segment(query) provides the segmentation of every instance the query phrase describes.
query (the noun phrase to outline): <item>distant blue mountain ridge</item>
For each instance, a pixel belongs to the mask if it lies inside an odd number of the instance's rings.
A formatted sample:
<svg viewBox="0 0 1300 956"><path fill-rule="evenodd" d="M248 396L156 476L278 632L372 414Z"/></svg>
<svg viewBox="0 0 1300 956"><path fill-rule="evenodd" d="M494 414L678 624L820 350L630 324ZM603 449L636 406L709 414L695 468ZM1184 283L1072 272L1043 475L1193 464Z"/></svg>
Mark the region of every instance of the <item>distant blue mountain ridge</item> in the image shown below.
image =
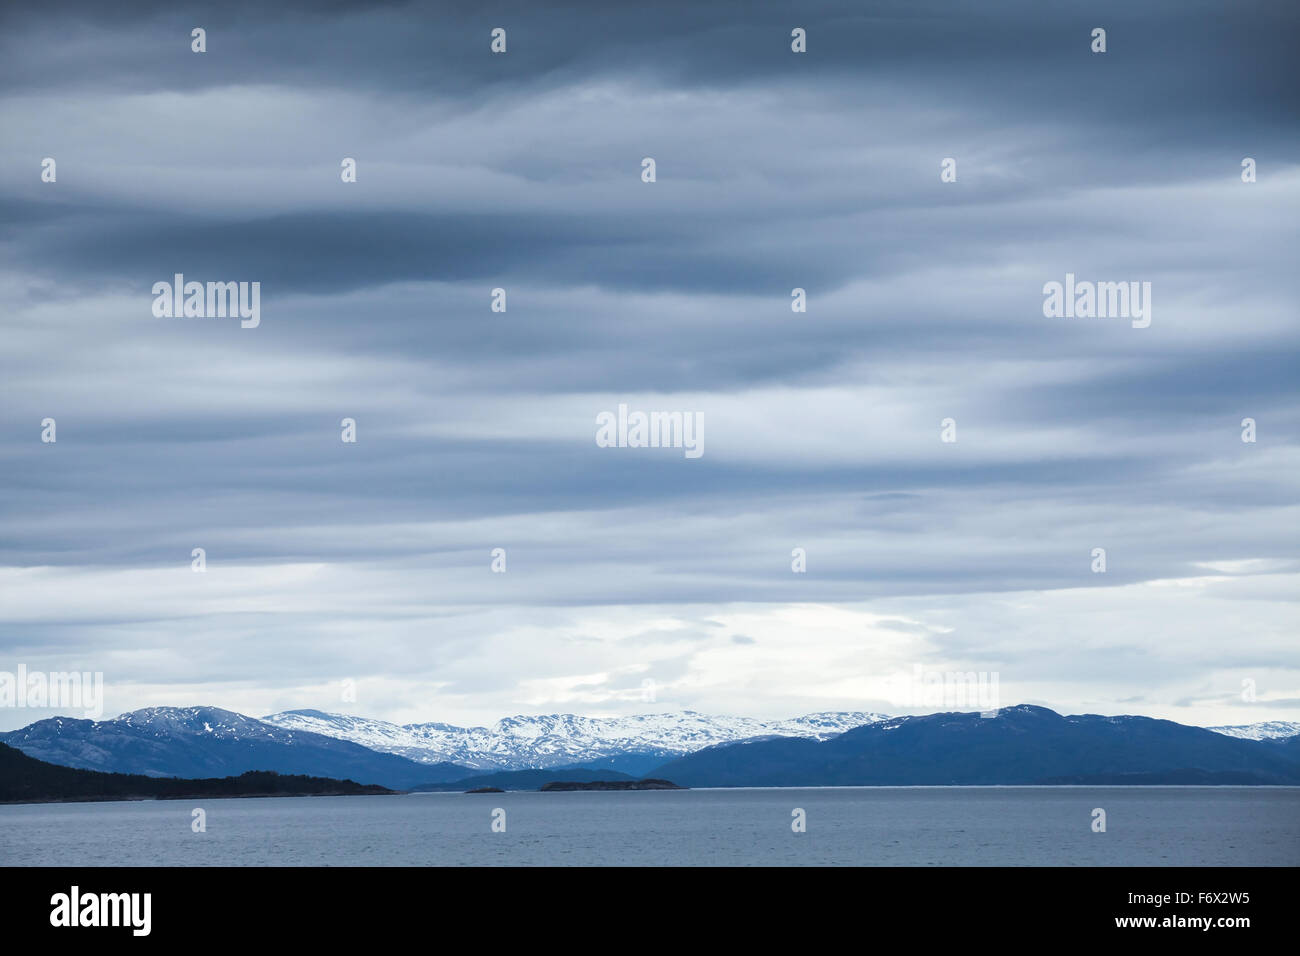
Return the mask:
<svg viewBox="0 0 1300 956"><path fill-rule="evenodd" d="M1044 707L1022 705L1001 709L992 718L969 712L895 718L860 727L823 742L787 738L709 748L664 764L653 774L692 787L765 786L773 787L873 785L892 786L1083 784L1141 783L1146 784L1208 783L1300 785L1300 737L1260 741L1231 737L1202 728L1139 716L1064 716Z"/></svg>

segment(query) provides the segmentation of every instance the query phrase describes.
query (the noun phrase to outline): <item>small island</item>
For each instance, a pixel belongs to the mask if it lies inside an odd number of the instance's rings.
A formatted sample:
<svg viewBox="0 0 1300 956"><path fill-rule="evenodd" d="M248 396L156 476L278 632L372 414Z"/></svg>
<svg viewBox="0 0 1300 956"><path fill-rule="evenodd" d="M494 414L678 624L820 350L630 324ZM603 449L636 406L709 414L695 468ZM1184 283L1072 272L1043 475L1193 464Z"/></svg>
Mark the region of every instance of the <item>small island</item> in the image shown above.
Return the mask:
<svg viewBox="0 0 1300 956"><path fill-rule="evenodd" d="M664 779L649 778L641 780L629 780L570 782L555 781L546 783L540 788L540 792L571 791L621 791L644 790L685 790L686 788Z"/></svg>
<svg viewBox="0 0 1300 956"><path fill-rule="evenodd" d="M505 791L501 788L490 786L485 786L463 791L467 794L498 793L504 793Z"/></svg>

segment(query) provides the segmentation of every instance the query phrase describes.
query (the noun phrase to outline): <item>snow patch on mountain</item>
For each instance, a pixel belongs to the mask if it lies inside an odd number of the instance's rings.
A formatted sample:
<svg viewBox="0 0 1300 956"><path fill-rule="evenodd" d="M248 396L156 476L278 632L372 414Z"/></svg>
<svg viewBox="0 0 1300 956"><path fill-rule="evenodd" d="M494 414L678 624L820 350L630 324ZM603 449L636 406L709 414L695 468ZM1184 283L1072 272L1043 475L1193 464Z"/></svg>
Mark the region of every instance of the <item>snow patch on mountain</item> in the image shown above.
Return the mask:
<svg viewBox="0 0 1300 956"><path fill-rule="evenodd" d="M1271 721L1252 724L1208 727L1206 729L1228 736L1244 739L1259 740L1278 739L1300 735L1300 722L1282 721Z"/></svg>

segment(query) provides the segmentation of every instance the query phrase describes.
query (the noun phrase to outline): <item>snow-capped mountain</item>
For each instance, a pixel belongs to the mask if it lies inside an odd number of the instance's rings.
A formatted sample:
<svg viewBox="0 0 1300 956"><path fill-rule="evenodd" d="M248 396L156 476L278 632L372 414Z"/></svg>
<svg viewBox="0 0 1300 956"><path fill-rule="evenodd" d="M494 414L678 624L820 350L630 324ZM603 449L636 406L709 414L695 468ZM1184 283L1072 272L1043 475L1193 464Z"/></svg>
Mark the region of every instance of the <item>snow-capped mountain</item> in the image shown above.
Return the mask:
<svg viewBox="0 0 1300 956"><path fill-rule="evenodd" d="M111 722L121 728L128 728L143 736L166 738L192 734L205 735L215 739L240 739L254 737L282 740L291 740L260 721L238 713L214 707L151 707L123 714Z"/></svg>
<svg viewBox="0 0 1300 956"><path fill-rule="evenodd" d="M885 715L861 712L817 713L785 720L703 715L691 711L604 718L557 715L508 717L489 727L461 727L437 722L400 725L379 720L308 710L296 710L266 716L261 720L274 726L333 737L424 763L448 762L483 770L515 770L597 764L631 772L717 744L769 736L804 737L825 740L853 728L885 719Z"/></svg>
<svg viewBox="0 0 1300 956"><path fill-rule="evenodd" d="M1300 722L1280 721L1270 721L1252 724L1209 727L1205 729L1229 736L1243 739L1258 740L1268 740L1285 738L1300 735Z"/></svg>
<svg viewBox="0 0 1300 956"><path fill-rule="evenodd" d="M780 721L687 712L601 718L558 715L508 717L489 727L461 727L443 723L396 724L379 720L307 710L275 714L261 720L214 707L153 707L101 722L56 716L0 736L0 741L46 762L87 769L191 778L234 776L251 769L329 777L405 789L461 781L478 774L580 767L638 775L667 768L708 785L804 785L808 783L923 782L931 772L970 782L1060 782L1107 772L1134 783L1133 774L1155 774L1151 782L1288 782L1300 758L1300 723L1278 721L1231 727L1195 728L1133 716L1066 716L1023 704L998 711L998 721L954 713L892 718L873 713L818 713ZM1128 760L1126 771L1045 757L1057 744L1030 747L1039 733L1075 746L1088 737L1105 738L1108 754ZM1005 726L1034 729L1029 738L1001 740L1007 765L992 774L980 735L992 734ZM827 770L831 758L847 760L839 777ZM951 749L924 750L936 740ZM1182 746L1174 763L1167 747ZM859 743L872 753L857 754Z"/></svg>

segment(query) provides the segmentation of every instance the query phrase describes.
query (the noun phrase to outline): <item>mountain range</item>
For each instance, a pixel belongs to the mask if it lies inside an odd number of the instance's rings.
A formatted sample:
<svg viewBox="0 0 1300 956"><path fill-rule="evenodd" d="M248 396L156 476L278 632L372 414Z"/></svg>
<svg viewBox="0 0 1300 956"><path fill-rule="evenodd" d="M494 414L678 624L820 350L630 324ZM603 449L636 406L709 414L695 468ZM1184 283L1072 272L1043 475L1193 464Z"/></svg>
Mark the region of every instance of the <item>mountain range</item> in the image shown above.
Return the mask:
<svg viewBox="0 0 1300 956"><path fill-rule="evenodd" d="M327 736L283 728L216 707L169 708L159 707L136 711L105 721L56 717L38 721L22 729L0 735L0 741L44 762L82 769L160 777L204 778L237 776L251 770L271 770L281 773L346 779L398 789L468 776L472 772L464 767L434 763L419 763L393 754L377 752L359 744Z"/></svg>
<svg viewBox="0 0 1300 956"><path fill-rule="evenodd" d="M1297 739L1249 740L1169 721L1136 716L1063 715L1039 706L1004 707L987 719L978 713L949 713L895 718L862 726L825 741L789 738L756 741L709 748L664 764L654 774L690 787L886 785L890 786L1169 783L1300 784L1300 752L1288 743Z"/></svg>
<svg viewBox="0 0 1300 956"><path fill-rule="evenodd" d="M150 708L103 721L52 717L0 736L0 741L40 760L68 767L160 777L227 777L255 770L352 780L398 789L463 789L488 784L531 789L548 780L656 776L689 786L769 786L1072 783L1300 783L1300 732L1300 725L1283 722L1206 729L1142 717L1063 716L1045 708L1024 705L999 710L994 717L957 713L893 718L866 712L820 713L775 722L686 712L599 719L558 715L506 718L489 728L430 723L404 725L316 711L291 711L257 719L214 707Z"/></svg>
<svg viewBox="0 0 1300 956"><path fill-rule="evenodd" d="M449 763L484 771L538 769L579 765L606 768L637 776L671 759L718 744L769 736L827 739L855 727L887 718L884 714L856 712L816 713L785 720L762 720L741 717L711 716L690 711L621 717L593 718L570 715L515 716L502 719L490 727L463 727L436 722L399 725L374 719L296 709L263 717L262 721L282 729L317 734L357 743L375 751L397 755L420 763Z"/></svg>

